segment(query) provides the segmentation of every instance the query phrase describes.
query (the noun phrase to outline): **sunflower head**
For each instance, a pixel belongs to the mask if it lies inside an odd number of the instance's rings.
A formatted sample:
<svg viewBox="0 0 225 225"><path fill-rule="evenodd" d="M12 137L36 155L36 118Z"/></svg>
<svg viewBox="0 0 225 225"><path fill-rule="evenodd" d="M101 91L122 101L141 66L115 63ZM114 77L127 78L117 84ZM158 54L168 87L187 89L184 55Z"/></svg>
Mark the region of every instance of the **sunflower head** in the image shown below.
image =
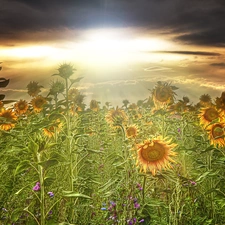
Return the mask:
<svg viewBox="0 0 225 225"><path fill-rule="evenodd" d="M59 133L60 132L62 127L62 123L61 123L60 119L57 119L57 120L47 127L43 128L43 131L44 135L50 138L52 138L53 137L55 133Z"/></svg>
<svg viewBox="0 0 225 225"><path fill-rule="evenodd" d="M58 95L59 93L63 93L65 89L65 87L63 83L59 81L56 81L51 84L50 93L52 95Z"/></svg>
<svg viewBox="0 0 225 225"><path fill-rule="evenodd" d="M200 124L201 124L206 127L209 124L213 121L220 118L221 117L219 113L215 107L207 107L209 108L205 108L201 109L199 117L200 117Z"/></svg>
<svg viewBox="0 0 225 225"><path fill-rule="evenodd" d="M35 112L40 112L42 111L44 106L47 102L45 98L39 95L32 99L31 103Z"/></svg>
<svg viewBox="0 0 225 225"><path fill-rule="evenodd" d="M224 130L225 128L225 124L223 123L216 123L211 125L207 127L207 129L209 137L210 143L215 146L218 145L218 146L223 147L225 146L225 138L224 140L225 134Z"/></svg>
<svg viewBox="0 0 225 225"><path fill-rule="evenodd" d="M201 95L199 99L201 101L199 102L202 107L207 107L211 106L212 102L211 96L208 94L205 94Z"/></svg>
<svg viewBox="0 0 225 225"><path fill-rule="evenodd" d="M127 127L126 130L126 134L127 138L132 138L136 137L138 133L138 129L137 129L136 125L131 125Z"/></svg>
<svg viewBox="0 0 225 225"><path fill-rule="evenodd" d="M69 77L72 76L75 70L72 65L65 63L61 65L58 69L59 74L58 75L65 79L71 78Z"/></svg>
<svg viewBox="0 0 225 225"><path fill-rule="evenodd" d="M90 105L90 109L93 111L97 112L99 109L99 102L98 102L95 100L91 100Z"/></svg>
<svg viewBox="0 0 225 225"><path fill-rule="evenodd" d="M40 85L39 86L38 82L32 81L34 82L31 82L27 85L28 93L30 96L34 97L38 95L41 91L40 89L44 87Z"/></svg>
<svg viewBox="0 0 225 225"><path fill-rule="evenodd" d="M172 104L174 102L174 98L175 94L174 90L178 89L177 88L168 84L169 83L158 82L155 88L153 89L152 94L153 100L156 107L165 105Z"/></svg>
<svg viewBox="0 0 225 225"><path fill-rule="evenodd" d="M121 126L121 125L126 123L128 119L126 113L121 109L119 109L118 107L115 109L110 109L105 118L108 123L113 127Z"/></svg>
<svg viewBox="0 0 225 225"><path fill-rule="evenodd" d="M17 119L17 117L15 113L16 112L14 112L10 109L3 109L0 113L0 129L7 131L8 130L13 129L11 128L15 127L15 123Z"/></svg>
<svg viewBox="0 0 225 225"><path fill-rule="evenodd" d="M0 103L0 113L4 108L4 104L1 100Z"/></svg>
<svg viewBox="0 0 225 225"><path fill-rule="evenodd" d="M15 103L14 107L17 114L20 115L25 114L27 112L28 108L28 104L25 100L21 100L19 101L16 103Z"/></svg>
<svg viewBox="0 0 225 225"><path fill-rule="evenodd" d="M147 172L148 169L154 176L156 173L156 171L161 171L162 169L166 169L171 168L171 166L170 162L174 162L174 160L169 156L175 156L176 154L173 150L173 149L176 145L175 144L171 144L167 141L160 139L162 138L156 138L158 139L149 140L145 140L144 143L137 145L137 165L141 166L141 171Z"/></svg>
<svg viewBox="0 0 225 225"><path fill-rule="evenodd" d="M221 97L217 97L215 101L216 105L217 108L223 111L225 111L225 92L222 92Z"/></svg>

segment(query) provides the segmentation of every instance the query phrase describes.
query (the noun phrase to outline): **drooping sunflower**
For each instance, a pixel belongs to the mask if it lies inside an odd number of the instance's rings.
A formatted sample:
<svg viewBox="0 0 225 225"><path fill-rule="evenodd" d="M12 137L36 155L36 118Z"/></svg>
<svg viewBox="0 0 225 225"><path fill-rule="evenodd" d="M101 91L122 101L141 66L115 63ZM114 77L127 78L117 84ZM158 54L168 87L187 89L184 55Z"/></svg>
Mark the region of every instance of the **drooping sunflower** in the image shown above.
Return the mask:
<svg viewBox="0 0 225 225"><path fill-rule="evenodd" d="M217 97L215 101L216 105L216 108L222 112L224 116L225 114L225 92L222 92L221 97Z"/></svg>
<svg viewBox="0 0 225 225"><path fill-rule="evenodd" d="M138 129L136 125L131 125L127 127L126 130L126 134L127 138L132 138L136 137L138 133Z"/></svg>
<svg viewBox="0 0 225 225"><path fill-rule="evenodd" d="M19 101L16 103L15 103L14 107L17 114L20 115L25 114L27 112L28 108L28 104L25 100L21 100Z"/></svg>
<svg viewBox="0 0 225 225"><path fill-rule="evenodd" d="M43 88L43 86L39 85L38 82L32 81L34 82L31 82L27 85L28 93L30 96L34 97L38 95L41 91L41 88Z"/></svg>
<svg viewBox="0 0 225 225"><path fill-rule="evenodd" d="M91 100L90 105L90 109L93 111L97 112L99 109L99 102L98 102L95 100Z"/></svg>
<svg viewBox="0 0 225 225"><path fill-rule="evenodd" d="M204 108L200 110L200 115L199 113L200 120L200 124L204 126L205 127L213 121L217 119L221 119L221 115L220 114L216 108L212 106L213 107Z"/></svg>
<svg viewBox="0 0 225 225"><path fill-rule="evenodd" d="M173 151L173 148L177 145L175 144L170 144L169 141L166 141L159 137L159 138L151 140L145 140L144 143L140 144L137 145L137 165L141 167L141 171L147 172L148 169L154 176L156 173L156 171L160 171L163 169L168 169L172 167L170 163L171 162L176 162L170 157L176 155L176 152Z"/></svg>
<svg viewBox="0 0 225 225"><path fill-rule="evenodd" d="M125 110L120 109L117 107L118 108L109 110L105 117L106 121L111 125L109 126L116 127L120 126L126 123L128 119L128 118L125 112L123 111Z"/></svg>
<svg viewBox="0 0 225 225"><path fill-rule="evenodd" d="M215 146L218 145L220 147L221 147L225 146L225 124L223 123L217 123L210 125L207 129L209 137L210 143Z"/></svg>
<svg viewBox="0 0 225 225"><path fill-rule="evenodd" d="M157 83L156 87L152 90L152 97L156 108L159 107L166 105L171 104L174 102L174 98L175 94L174 90L178 89L177 88L165 82L157 82Z"/></svg>
<svg viewBox="0 0 225 225"><path fill-rule="evenodd" d="M44 97L39 95L39 96L36 97L32 99L31 103L35 112L40 112L42 111L44 106L47 102L45 98Z"/></svg>
<svg viewBox="0 0 225 225"><path fill-rule="evenodd" d="M210 107L212 104L212 100L210 95L208 94L204 94L200 96L199 100L200 100L199 104L203 107Z"/></svg>
<svg viewBox="0 0 225 225"><path fill-rule="evenodd" d="M15 125L17 118L16 114L10 109L3 109L0 113L0 129L7 131L13 128L14 126L15 128Z"/></svg>

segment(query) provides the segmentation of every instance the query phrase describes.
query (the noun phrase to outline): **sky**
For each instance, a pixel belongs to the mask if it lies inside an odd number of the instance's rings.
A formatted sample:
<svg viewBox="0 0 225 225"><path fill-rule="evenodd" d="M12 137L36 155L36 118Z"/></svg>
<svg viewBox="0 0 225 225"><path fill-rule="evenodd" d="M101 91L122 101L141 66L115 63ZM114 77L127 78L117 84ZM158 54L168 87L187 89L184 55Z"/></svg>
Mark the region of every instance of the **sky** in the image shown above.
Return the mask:
<svg viewBox="0 0 225 225"><path fill-rule="evenodd" d="M169 82L178 87L177 94L177 100L187 95L192 103L198 102L200 96L204 94L210 94L213 99L220 96L225 89L224 75L225 67L225 0L107 0L0 0L0 60L2 68L0 76L10 80L9 85L5 88L0 89L0 94L6 94L5 100L12 99L30 99L26 87L30 81L35 81L44 87L41 94L45 95L52 82L61 79L51 75L57 72L57 68L64 63L71 63L76 69L73 77L83 77L77 87L85 96L86 104L92 99L98 100L103 104L110 101L112 105L122 105L122 100L127 99L132 103L148 98L151 90L158 81Z"/></svg>

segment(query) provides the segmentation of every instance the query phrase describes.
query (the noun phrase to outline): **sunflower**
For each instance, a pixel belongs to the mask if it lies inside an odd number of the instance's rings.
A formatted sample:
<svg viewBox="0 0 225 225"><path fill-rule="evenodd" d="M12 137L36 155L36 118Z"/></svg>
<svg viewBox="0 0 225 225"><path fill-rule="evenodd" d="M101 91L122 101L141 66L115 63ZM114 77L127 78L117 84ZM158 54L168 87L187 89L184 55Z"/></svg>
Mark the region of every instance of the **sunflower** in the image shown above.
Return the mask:
<svg viewBox="0 0 225 225"><path fill-rule="evenodd" d="M214 107L207 107L209 108L205 108L201 109L199 117L200 117L200 124L204 126L205 127L213 121L217 119L221 119L221 116L217 109Z"/></svg>
<svg viewBox="0 0 225 225"><path fill-rule="evenodd" d="M128 119L126 113L121 109L120 109L117 107L118 108L114 109L109 110L109 111L105 117L106 121L113 127L116 127L126 123Z"/></svg>
<svg viewBox="0 0 225 225"><path fill-rule="evenodd" d="M55 123L50 125L50 126L43 128L43 131L46 136L50 138L53 137L54 133L59 133L62 127L62 124L58 118Z"/></svg>
<svg viewBox="0 0 225 225"><path fill-rule="evenodd" d="M28 104L25 100L21 100L19 101L16 103L15 103L14 107L16 111L17 114L20 115L25 114L27 112L28 108Z"/></svg>
<svg viewBox="0 0 225 225"><path fill-rule="evenodd" d="M212 100L210 95L208 94L205 94L201 95L199 99L201 101L199 102L202 107L210 107L212 104Z"/></svg>
<svg viewBox="0 0 225 225"><path fill-rule="evenodd" d="M40 85L38 85L38 82L32 81L34 82L30 82L27 86L28 92L29 95L33 97L37 96L40 91L41 93L41 90L40 89L44 87Z"/></svg>
<svg viewBox="0 0 225 225"><path fill-rule="evenodd" d="M216 108L219 110L225 115L225 92L222 92L221 97L217 97L215 101L216 105Z"/></svg>
<svg viewBox="0 0 225 225"><path fill-rule="evenodd" d="M136 126L137 125L131 125L127 127L126 130L126 134L127 138L132 138L137 136L138 130Z"/></svg>
<svg viewBox="0 0 225 225"><path fill-rule="evenodd" d="M59 93L63 93L65 89L65 87L63 83L59 81L56 81L52 83L51 86L50 90L49 95L58 95Z"/></svg>
<svg viewBox="0 0 225 225"><path fill-rule="evenodd" d="M1 100L0 103L0 113L4 108L4 104Z"/></svg>
<svg viewBox="0 0 225 225"><path fill-rule="evenodd" d="M99 109L99 102L98 102L95 100L91 100L90 105L90 109L93 111L97 112Z"/></svg>
<svg viewBox="0 0 225 225"><path fill-rule="evenodd" d="M209 137L210 143L215 146L217 145L222 147L225 146L225 140L224 138L225 134L224 127L225 129L225 124L223 123L217 123L210 125L207 129Z"/></svg>
<svg viewBox="0 0 225 225"><path fill-rule="evenodd" d="M47 102L45 98L39 95L39 96L36 97L32 99L31 103L35 112L40 112L44 109L43 108L46 103Z"/></svg>
<svg viewBox="0 0 225 225"><path fill-rule="evenodd" d="M13 129L11 128L15 127L15 123L17 119L17 115L16 117L15 111L14 113L11 109L5 110L7 109L3 109L0 113L0 129L7 131L8 130Z"/></svg>
<svg viewBox="0 0 225 225"><path fill-rule="evenodd" d="M172 86L171 86L167 83L158 82L156 86L153 90L152 92L152 96L154 103L156 107L162 106L170 104L174 102L174 98L175 92L173 90L177 89L176 87Z"/></svg>
<svg viewBox="0 0 225 225"><path fill-rule="evenodd" d="M56 75L58 75L65 79L71 78L69 77L72 76L75 70L72 65L65 63L63 64L58 68L59 74Z"/></svg>
<svg viewBox="0 0 225 225"><path fill-rule="evenodd" d="M170 156L174 156L177 154L171 150L176 146L175 144L171 144L167 141L163 140L159 136L159 138L151 140L145 140L144 143L137 145L138 150L137 151L138 154L137 159L137 165L141 166L141 171L143 171L146 173L147 169L154 175L155 175L157 170L161 171L162 169L166 169L171 168L170 162L174 162L174 160L170 158Z"/></svg>

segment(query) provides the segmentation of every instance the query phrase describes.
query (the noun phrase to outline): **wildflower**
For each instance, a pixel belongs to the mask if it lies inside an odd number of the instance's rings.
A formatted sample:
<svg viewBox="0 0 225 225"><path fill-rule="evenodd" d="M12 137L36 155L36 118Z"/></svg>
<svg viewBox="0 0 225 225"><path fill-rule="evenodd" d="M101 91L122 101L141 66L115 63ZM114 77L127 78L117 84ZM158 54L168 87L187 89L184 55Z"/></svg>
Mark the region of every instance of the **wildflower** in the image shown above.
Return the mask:
<svg viewBox="0 0 225 225"><path fill-rule="evenodd" d="M145 222L144 221L144 219L142 219L138 222L141 223Z"/></svg>
<svg viewBox="0 0 225 225"><path fill-rule="evenodd" d="M107 114L105 117L106 121L110 124L110 126L114 127L118 127L116 126L121 125L127 122L128 119L126 113L121 109L119 109L118 107L115 109L111 109Z"/></svg>
<svg viewBox="0 0 225 225"><path fill-rule="evenodd" d="M52 192L50 192L46 193L50 196L48 197L54 197L54 193Z"/></svg>
<svg viewBox="0 0 225 225"><path fill-rule="evenodd" d="M140 204L136 202L134 204L134 208L137 209L139 209L140 208Z"/></svg>
<svg viewBox="0 0 225 225"><path fill-rule="evenodd" d="M40 85L38 85L38 82L32 81L34 82L30 82L27 86L28 92L29 95L33 97L37 96L40 91L41 93L41 90L40 89L44 87Z"/></svg>
<svg viewBox="0 0 225 225"><path fill-rule="evenodd" d="M10 109L7 110L3 108L0 112L0 129L3 130L7 131L13 128L14 126L15 128L15 123L17 119L17 117L15 113L16 112L14 112Z"/></svg>
<svg viewBox="0 0 225 225"><path fill-rule="evenodd" d="M31 189L34 191L39 191L41 189L40 184L40 182L35 183L37 184Z"/></svg>
<svg viewBox="0 0 225 225"><path fill-rule="evenodd" d="M36 97L32 99L31 103L35 112L40 112L42 111L44 106L46 103L46 99L43 97L39 95L39 96Z"/></svg>
<svg viewBox="0 0 225 225"><path fill-rule="evenodd" d="M157 170L166 169L171 168L170 162L174 162L174 160L170 158L170 156L174 156L177 154L171 150L176 146L175 144L171 144L170 145L168 141L161 140L161 138L157 139L149 140L145 140L143 144L141 144L137 145L138 149L138 153L137 164L141 166L141 171L144 170L142 171L146 172L148 168L152 174L155 175Z"/></svg>
<svg viewBox="0 0 225 225"><path fill-rule="evenodd" d="M126 132L127 137L130 138L138 136L137 135L138 130L136 126L134 125L130 125L132 126L127 127Z"/></svg>
<svg viewBox="0 0 225 225"><path fill-rule="evenodd" d="M225 124L223 123L217 123L210 125L207 129L209 137L210 143L215 146L215 145L219 144L217 145L221 147L225 146L225 140L224 138L225 134L224 127L225 129Z"/></svg>
<svg viewBox="0 0 225 225"><path fill-rule="evenodd" d="M138 183L136 187L140 190L143 190L142 186Z"/></svg>
<svg viewBox="0 0 225 225"><path fill-rule="evenodd" d="M195 181L190 180L190 182L193 186L197 184Z"/></svg>
<svg viewBox="0 0 225 225"><path fill-rule="evenodd" d="M25 114L27 112L28 108L28 104L25 100L21 100L19 101L16 103L15 103L14 107L17 114L20 115Z"/></svg>
<svg viewBox="0 0 225 225"><path fill-rule="evenodd" d="M100 209L104 211L108 209L106 207L102 207L102 208Z"/></svg>

